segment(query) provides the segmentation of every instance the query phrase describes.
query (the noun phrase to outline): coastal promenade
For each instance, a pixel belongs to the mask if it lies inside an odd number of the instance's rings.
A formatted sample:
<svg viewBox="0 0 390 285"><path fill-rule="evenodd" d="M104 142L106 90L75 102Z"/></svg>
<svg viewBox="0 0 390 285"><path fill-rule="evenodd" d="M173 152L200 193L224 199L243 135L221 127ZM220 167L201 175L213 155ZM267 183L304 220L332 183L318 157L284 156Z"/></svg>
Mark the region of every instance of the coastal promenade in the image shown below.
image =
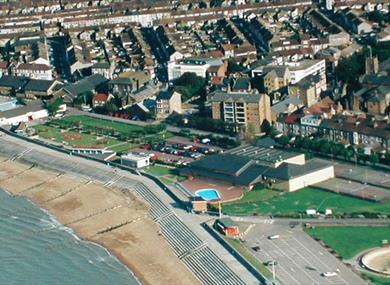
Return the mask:
<svg viewBox="0 0 390 285"><path fill-rule="evenodd" d="M153 182L146 178L132 174L128 172L78 157L71 156L58 152L3 134L0 138L0 154L8 157L12 160L19 160L39 165L76 176L82 179L102 184L110 188L118 188L132 192L147 201L151 206L150 214L155 223L160 226L160 233L171 246L176 255L198 278L204 284L259 284L259 281L203 229L201 225L206 217L190 215L176 205L174 200Z"/></svg>

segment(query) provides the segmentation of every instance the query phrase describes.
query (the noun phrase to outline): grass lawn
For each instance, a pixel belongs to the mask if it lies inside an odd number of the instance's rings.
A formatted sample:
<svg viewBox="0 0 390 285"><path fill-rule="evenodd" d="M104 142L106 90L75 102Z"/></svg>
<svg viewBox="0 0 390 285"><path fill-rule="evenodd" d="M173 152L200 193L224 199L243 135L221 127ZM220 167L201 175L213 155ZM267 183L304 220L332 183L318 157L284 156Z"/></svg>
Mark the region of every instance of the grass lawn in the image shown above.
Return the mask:
<svg viewBox="0 0 390 285"><path fill-rule="evenodd" d="M98 137L94 135L86 134L80 134L74 131L69 131L61 132L61 130L57 128L52 127L43 125L38 125L33 127L38 132L39 137L61 143L67 146L84 146L82 147L95 146L107 147L120 143L115 139L102 137Z"/></svg>
<svg viewBox="0 0 390 285"><path fill-rule="evenodd" d="M384 227L342 226L330 227L322 226L318 226L314 228L305 230L312 236L321 239L324 243L336 251L339 255L345 259L350 259L363 251L375 247L380 246L382 240L390 238L390 227Z"/></svg>
<svg viewBox="0 0 390 285"><path fill-rule="evenodd" d="M159 165L154 165L146 168L145 171L155 176L162 176L166 175L171 174L174 172L174 169L167 167Z"/></svg>
<svg viewBox="0 0 390 285"><path fill-rule="evenodd" d="M75 115L73 116L67 116L61 119L62 121L69 122L82 122L85 126L94 127L101 127L112 128L126 135L127 134L131 132L139 132L143 130L143 127L135 125L117 122L104 119L95 118L83 115Z"/></svg>
<svg viewBox="0 0 390 285"><path fill-rule="evenodd" d="M185 177L178 175L177 169L173 168L171 168L161 165L153 165L145 169L145 171L157 177L163 182L166 184L170 184L180 182L186 180L186 177Z"/></svg>
<svg viewBox="0 0 390 285"><path fill-rule="evenodd" d="M334 214L353 213L369 212L374 213L390 214L390 202L377 203L325 191L316 188L309 187L295 192L282 192L266 189L255 189L246 193L242 199L238 201L223 204L223 209L224 213L232 215L243 215L260 214L265 215L274 214L272 215L281 214L279 215L302 213L309 209L316 209L323 212L327 208L332 209Z"/></svg>
<svg viewBox="0 0 390 285"><path fill-rule="evenodd" d="M390 277L386 278L387 277L380 277L370 274L362 274L364 275L373 282L377 285L390 285Z"/></svg>
<svg viewBox="0 0 390 285"><path fill-rule="evenodd" d="M266 277L268 278L272 278L272 274L268 267L266 266L261 262L254 256L251 254L247 247L244 246L239 240L226 237L223 238L234 248L254 267Z"/></svg>

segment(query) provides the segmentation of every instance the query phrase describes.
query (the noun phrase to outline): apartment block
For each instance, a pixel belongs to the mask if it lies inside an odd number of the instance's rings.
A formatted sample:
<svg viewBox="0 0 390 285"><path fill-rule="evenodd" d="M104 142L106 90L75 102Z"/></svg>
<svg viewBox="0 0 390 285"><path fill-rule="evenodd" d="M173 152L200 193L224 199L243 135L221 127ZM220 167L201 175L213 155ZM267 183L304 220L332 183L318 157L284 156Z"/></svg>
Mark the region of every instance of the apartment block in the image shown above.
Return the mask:
<svg viewBox="0 0 390 285"><path fill-rule="evenodd" d="M213 119L221 119L228 123L236 124L239 127L243 127L246 129L250 126L257 132L261 132L261 126L265 120L271 123L271 107L270 98L267 94L251 93L236 93L232 92L228 93L227 92L215 91L211 98L212 104L212 113Z"/></svg>

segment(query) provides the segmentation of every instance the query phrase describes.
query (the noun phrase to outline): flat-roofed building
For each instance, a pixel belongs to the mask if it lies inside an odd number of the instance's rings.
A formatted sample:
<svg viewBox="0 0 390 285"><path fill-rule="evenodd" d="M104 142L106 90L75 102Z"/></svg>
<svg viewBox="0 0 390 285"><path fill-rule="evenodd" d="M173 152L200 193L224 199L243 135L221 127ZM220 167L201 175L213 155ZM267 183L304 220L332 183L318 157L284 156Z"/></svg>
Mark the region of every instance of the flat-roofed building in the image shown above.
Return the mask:
<svg viewBox="0 0 390 285"><path fill-rule="evenodd" d="M133 153L129 153L125 155L122 155L121 158L121 164L135 168L143 168L149 166L150 162L150 156L145 154Z"/></svg>
<svg viewBox="0 0 390 285"><path fill-rule="evenodd" d="M265 120L271 123L271 108L270 97L265 94L241 92L225 92L217 91L211 94L212 110L212 115L213 119L220 119L228 123L236 124L247 129L249 128L253 128L255 132L259 133Z"/></svg>

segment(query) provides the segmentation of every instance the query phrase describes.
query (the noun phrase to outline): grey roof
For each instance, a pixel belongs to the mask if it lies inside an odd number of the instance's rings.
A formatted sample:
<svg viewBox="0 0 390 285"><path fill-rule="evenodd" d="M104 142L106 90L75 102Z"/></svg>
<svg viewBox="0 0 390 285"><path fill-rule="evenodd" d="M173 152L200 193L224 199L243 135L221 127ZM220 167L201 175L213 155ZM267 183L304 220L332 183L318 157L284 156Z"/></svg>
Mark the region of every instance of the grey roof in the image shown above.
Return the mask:
<svg viewBox="0 0 390 285"><path fill-rule="evenodd" d="M261 138L257 140L256 145L260 147L270 148L276 145L276 141L272 138L268 136L267 137Z"/></svg>
<svg viewBox="0 0 390 285"><path fill-rule="evenodd" d="M289 151L285 151L281 149L273 149L255 146L249 145L243 145L226 152L225 153L247 158L255 160L264 165L268 164L272 164L291 158L295 156L300 155L299 153Z"/></svg>
<svg viewBox="0 0 390 285"><path fill-rule="evenodd" d="M43 80L31 79L24 88L25 92L26 91L47 92L50 87L54 84L55 80Z"/></svg>
<svg viewBox="0 0 390 285"><path fill-rule="evenodd" d="M233 91L238 90L248 90L250 87L251 83L249 78L238 78L234 83L234 84L232 88Z"/></svg>
<svg viewBox="0 0 390 285"><path fill-rule="evenodd" d="M374 74L372 75L364 75L362 79L362 83L364 84L377 85L390 85L390 76L383 76L385 75L379 76Z"/></svg>
<svg viewBox="0 0 390 285"><path fill-rule="evenodd" d="M247 103L255 103L259 102L262 96L268 96L264 94L252 93L244 93L230 92L228 93L219 91L215 91L212 95L211 101L216 102L220 102L230 100L235 101L239 101L243 100Z"/></svg>
<svg viewBox="0 0 390 285"><path fill-rule="evenodd" d="M216 221L221 224L225 227L238 227L238 226L231 218L227 217L225 218L221 218Z"/></svg>
<svg viewBox="0 0 390 285"><path fill-rule="evenodd" d="M227 154L218 154L214 155L208 156L206 158L192 162L190 165L191 168L196 168L201 169L205 171L211 171L217 173L231 175L235 175L245 167L251 163L251 159L250 158Z"/></svg>
<svg viewBox="0 0 390 285"><path fill-rule="evenodd" d="M273 112L277 113L278 114L287 112L290 105L293 105L298 107L303 104L302 103L300 99L295 97L291 98L289 97L284 100L277 103L271 107Z"/></svg>
<svg viewBox="0 0 390 285"><path fill-rule="evenodd" d="M36 100L29 103L27 105L18 107L13 109L1 112L0 113L0 118L11 118L26 114L26 113L39 111L44 109L42 102L43 101L37 100Z"/></svg>
<svg viewBox="0 0 390 285"><path fill-rule="evenodd" d="M308 160L304 165L299 165L287 163L283 163L275 168L270 168L263 173L263 178L266 177L274 178L284 180L289 180L289 179L305 175L312 172L329 167L330 164L316 159Z"/></svg>
<svg viewBox="0 0 390 285"><path fill-rule="evenodd" d="M106 62L97 62L99 63L95 63L92 67L93 69L97 68L95 69L109 69L110 67L110 63Z"/></svg>
<svg viewBox="0 0 390 285"><path fill-rule="evenodd" d="M10 75L5 75L0 78L0 87L8 87L16 89L22 88L26 85L29 80L29 78L25 77L14 76Z"/></svg>
<svg viewBox="0 0 390 285"><path fill-rule="evenodd" d="M91 91L98 87L98 86L103 84L107 82L108 80L103 76L99 74L95 74L88 77L86 77L79 81L78 82L66 85L64 88L71 97L78 97L76 96L85 92Z"/></svg>
<svg viewBox="0 0 390 285"><path fill-rule="evenodd" d="M271 72L273 72L279 77L284 77L284 76L286 72L289 68L285 66L265 66L263 70L263 74L267 74Z"/></svg>
<svg viewBox="0 0 390 285"><path fill-rule="evenodd" d="M156 100L158 101L159 100L169 100L171 98L175 91L172 89L168 89L170 90L164 90L160 91L158 95L157 96Z"/></svg>

